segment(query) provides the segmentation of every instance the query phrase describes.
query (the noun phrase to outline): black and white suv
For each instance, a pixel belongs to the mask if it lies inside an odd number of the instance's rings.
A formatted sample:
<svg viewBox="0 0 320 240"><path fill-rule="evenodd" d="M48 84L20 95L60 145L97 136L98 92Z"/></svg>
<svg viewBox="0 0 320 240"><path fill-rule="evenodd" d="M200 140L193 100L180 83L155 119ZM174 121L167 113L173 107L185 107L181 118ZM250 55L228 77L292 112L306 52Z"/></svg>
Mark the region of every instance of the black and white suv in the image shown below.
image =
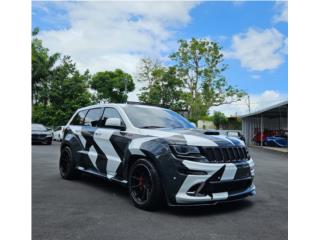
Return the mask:
<svg viewBox="0 0 320 240"><path fill-rule="evenodd" d="M223 201L237 200L255 194L255 188L253 184L254 172L254 164L244 143L236 138L219 135L214 135L214 132L197 129L185 118L171 110L151 106L127 104L104 104L82 108L77 111L65 127L63 139L61 144L60 169L61 176L66 179L73 179L81 172L88 172L127 185L130 197L136 206L143 209L155 209L163 199L171 206L183 205L214 204Z"/></svg>

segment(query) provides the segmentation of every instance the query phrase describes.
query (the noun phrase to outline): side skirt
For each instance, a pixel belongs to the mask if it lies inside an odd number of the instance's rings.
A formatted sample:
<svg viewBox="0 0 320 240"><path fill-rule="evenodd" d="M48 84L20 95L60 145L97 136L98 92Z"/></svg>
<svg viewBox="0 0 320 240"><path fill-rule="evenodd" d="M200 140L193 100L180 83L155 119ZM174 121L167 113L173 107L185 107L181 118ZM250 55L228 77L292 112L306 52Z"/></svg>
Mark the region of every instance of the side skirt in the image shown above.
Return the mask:
<svg viewBox="0 0 320 240"><path fill-rule="evenodd" d="M127 186L128 181L126 180L114 178L110 178L110 179L106 177L106 175L99 173L98 173L94 171L85 169L81 167L76 167L77 169L78 170L82 172L88 173L93 175L101 177L109 181L115 182L120 184L124 186Z"/></svg>

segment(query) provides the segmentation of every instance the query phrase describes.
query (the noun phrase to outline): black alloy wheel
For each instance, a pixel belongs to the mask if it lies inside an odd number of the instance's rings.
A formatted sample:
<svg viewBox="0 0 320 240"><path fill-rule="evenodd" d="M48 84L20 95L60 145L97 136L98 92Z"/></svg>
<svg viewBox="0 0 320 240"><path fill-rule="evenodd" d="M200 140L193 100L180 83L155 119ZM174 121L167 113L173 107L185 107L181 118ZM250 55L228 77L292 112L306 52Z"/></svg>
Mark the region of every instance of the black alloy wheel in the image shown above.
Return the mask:
<svg viewBox="0 0 320 240"><path fill-rule="evenodd" d="M74 163L71 149L69 147L65 147L61 150L61 154L59 164L59 168L61 177L65 179L73 179L78 176L78 172L76 168L75 170L75 165Z"/></svg>
<svg viewBox="0 0 320 240"><path fill-rule="evenodd" d="M140 159L133 163L130 169L129 174L129 182L128 180L130 198L136 206L142 209L149 210L154 210L159 207L162 199L162 189L159 176L155 168L152 163L144 159Z"/></svg>
<svg viewBox="0 0 320 240"><path fill-rule="evenodd" d="M131 182L131 190L132 196L136 202L138 202L142 204L146 202L150 199L150 195L152 190L152 179L151 174L148 168L141 164L137 165L133 171L132 175L130 176Z"/></svg>

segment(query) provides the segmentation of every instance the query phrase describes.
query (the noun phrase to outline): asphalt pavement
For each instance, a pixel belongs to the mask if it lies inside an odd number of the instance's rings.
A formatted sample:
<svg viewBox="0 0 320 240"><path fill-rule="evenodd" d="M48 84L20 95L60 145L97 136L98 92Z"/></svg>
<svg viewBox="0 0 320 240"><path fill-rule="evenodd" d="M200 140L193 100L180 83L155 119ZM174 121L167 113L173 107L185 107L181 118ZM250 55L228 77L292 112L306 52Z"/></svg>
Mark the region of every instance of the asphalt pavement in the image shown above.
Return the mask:
<svg viewBox="0 0 320 240"><path fill-rule="evenodd" d="M258 195L238 202L202 207L164 207L156 212L148 212L135 208L130 201L126 188L98 177L87 175L83 175L80 179L71 181L63 180L60 176L58 168L59 150L59 143L54 143L50 146L38 145L32 145L32 239L51 240L86 239L90 240L113 239L121 240L176 239L186 239L249 240L270 239L275 240L288 238L288 154L270 150L255 148L250 148L250 152L256 166L256 174L255 183Z"/></svg>

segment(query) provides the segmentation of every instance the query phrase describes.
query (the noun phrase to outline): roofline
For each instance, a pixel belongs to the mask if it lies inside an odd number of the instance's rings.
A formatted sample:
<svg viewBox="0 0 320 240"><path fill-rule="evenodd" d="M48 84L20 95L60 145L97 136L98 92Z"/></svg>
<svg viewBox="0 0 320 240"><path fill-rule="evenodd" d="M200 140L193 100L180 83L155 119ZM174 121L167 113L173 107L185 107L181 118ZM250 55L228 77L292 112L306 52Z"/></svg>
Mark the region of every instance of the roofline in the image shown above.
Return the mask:
<svg viewBox="0 0 320 240"><path fill-rule="evenodd" d="M145 104L138 104L137 102L137 104L130 102L132 103L100 103L92 105L91 105L77 109L77 111L75 112L77 112L94 108L103 107L121 106L122 107L128 105L132 106L133 105L141 106L146 107L162 108L163 107L153 105Z"/></svg>
<svg viewBox="0 0 320 240"><path fill-rule="evenodd" d="M288 103L288 100L286 100L278 103L265 108L254 112L253 113L245 114L238 117L242 118L248 117L250 116L257 115L272 109L275 108L285 105L289 104Z"/></svg>
<svg viewBox="0 0 320 240"><path fill-rule="evenodd" d="M151 104L142 102L132 101L128 101L124 104L133 105L140 105L147 106L162 107L160 105L156 104Z"/></svg>

